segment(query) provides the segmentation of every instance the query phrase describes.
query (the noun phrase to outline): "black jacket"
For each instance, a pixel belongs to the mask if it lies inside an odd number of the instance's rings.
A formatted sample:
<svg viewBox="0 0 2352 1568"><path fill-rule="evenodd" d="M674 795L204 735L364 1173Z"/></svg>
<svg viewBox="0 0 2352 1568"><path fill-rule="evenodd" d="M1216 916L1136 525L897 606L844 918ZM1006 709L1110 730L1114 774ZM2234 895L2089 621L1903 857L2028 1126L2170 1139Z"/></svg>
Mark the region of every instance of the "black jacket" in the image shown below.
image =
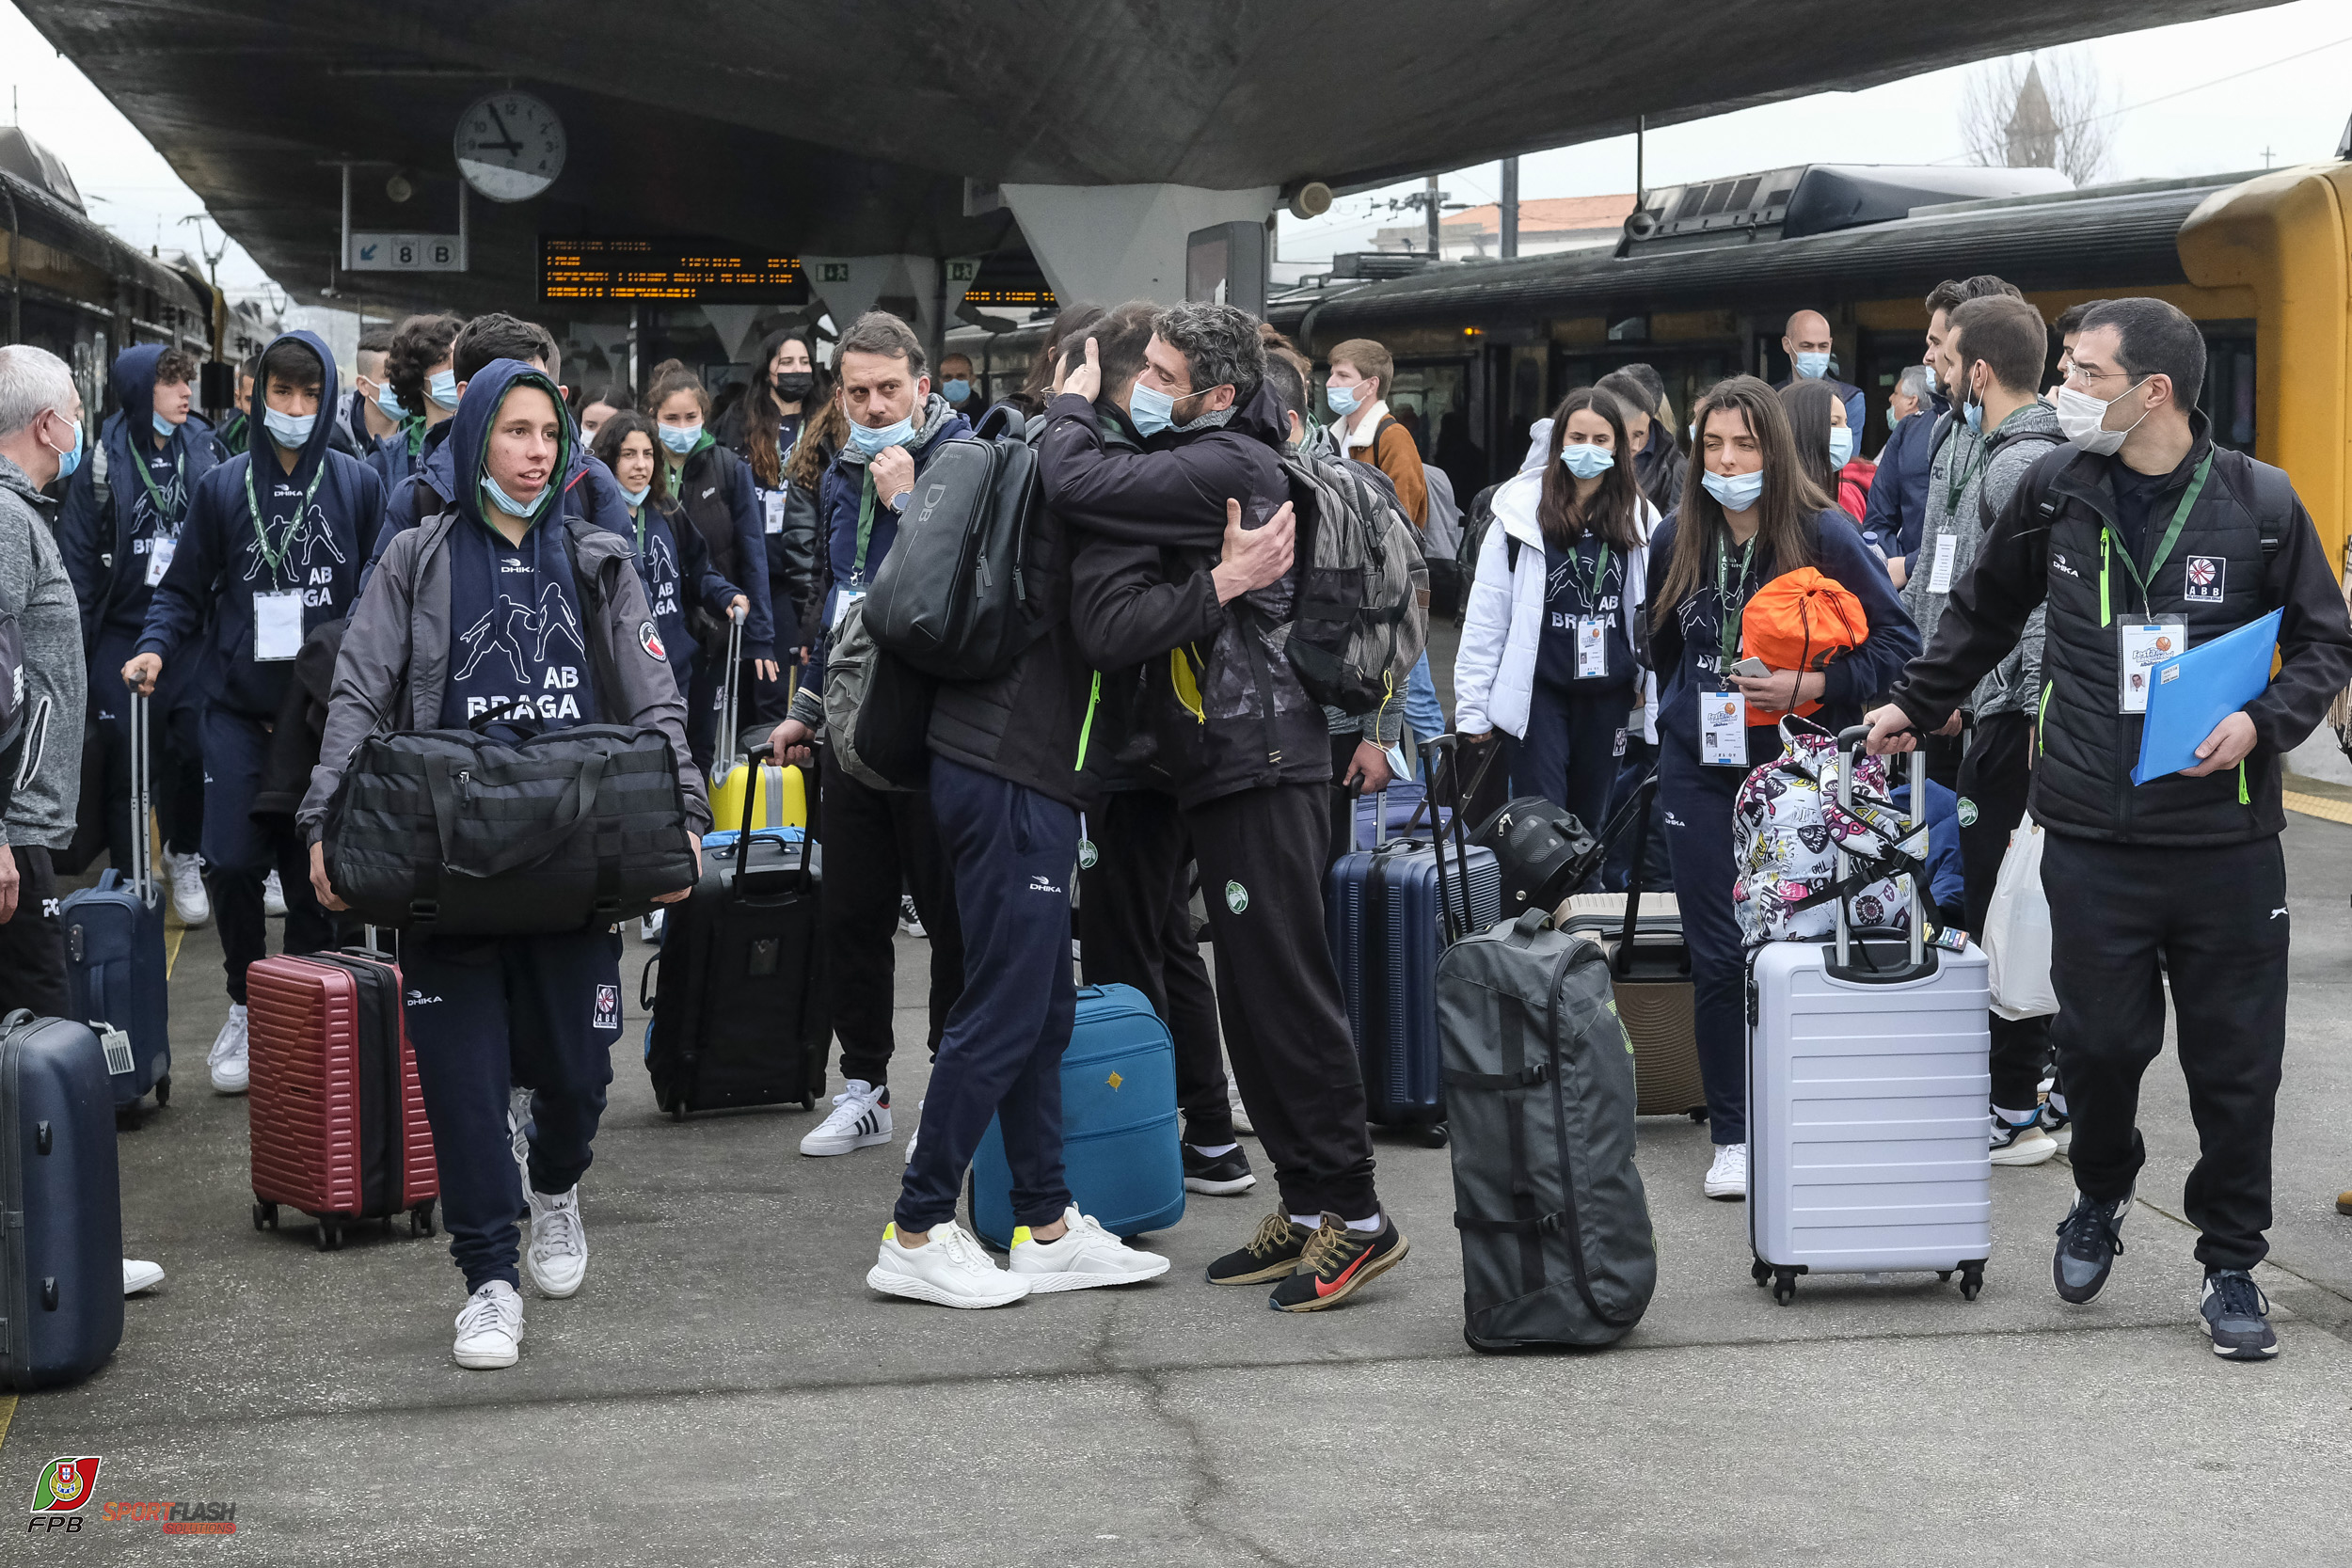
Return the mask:
<svg viewBox="0 0 2352 1568"><path fill-rule="evenodd" d="M1220 607L1211 575L1221 555L1227 499L1240 501L1245 527L1260 527L1292 498L1278 459L1285 433L1279 404L1264 388L1219 429L1154 436L1139 455L1106 451L1093 405L1068 394L1050 404L1040 451L1047 500L1080 543L1073 566L1072 614L1079 646L1092 667L1110 673L1142 666L1142 709L1157 738L1153 775L1188 808L1241 790L1330 782L1329 739L1323 710L1304 691L1283 653L1297 575ZM1311 559L1311 541L1301 538L1296 557Z"/></svg>
<svg viewBox="0 0 2352 1568"><path fill-rule="evenodd" d="M2034 465L1979 546L1975 562L1951 594L1931 642L1897 686L1892 698L1922 729L1940 725L2014 643L2034 606L2047 605L2039 727L2042 755L2034 770L2029 807L2037 821L2065 836L2122 843L2194 847L2248 842L2282 832L2281 757L2310 736L2352 673L2352 624L2316 529L2280 473L2211 442L2205 416L2192 413L2192 449L2155 499L2140 560L2151 554L2198 465L2210 455L2212 469L2174 548L2150 583L2153 614L2185 616L2192 647L2280 608L2280 669L2265 691L2245 706L2258 737L2243 767L2199 779L2172 773L2133 786L2143 720L2119 712L2120 638L2111 622L2139 613L2139 589L2121 561L2108 568L2109 615L2102 617L2100 585L2104 528L2118 517L2113 478L2122 461L2058 448ZM2259 494L2277 495L2276 552L2264 549ZM2209 582L2189 598L2191 562Z"/></svg>

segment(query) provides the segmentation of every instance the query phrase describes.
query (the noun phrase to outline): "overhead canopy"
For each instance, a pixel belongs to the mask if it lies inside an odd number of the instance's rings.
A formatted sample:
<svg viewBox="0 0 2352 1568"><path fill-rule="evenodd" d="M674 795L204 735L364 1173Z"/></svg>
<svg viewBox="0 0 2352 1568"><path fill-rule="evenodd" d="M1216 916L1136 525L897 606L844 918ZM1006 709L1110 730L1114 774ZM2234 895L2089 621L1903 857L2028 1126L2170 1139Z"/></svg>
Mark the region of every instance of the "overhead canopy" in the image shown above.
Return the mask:
<svg viewBox="0 0 2352 1568"><path fill-rule="evenodd" d="M262 266L302 297L328 286L338 241L341 159L363 160L354 220L373 230L455 230L452 129L474 96L511 84L545 97L564 119L571 147L564 173L546 196L508 208L475 202L469 275L371 275L369 290L465 306L517 305L535 292L535 238L548 234L693 233L823 255L974 256L1020 242L1009 213L973 198L965 179L1041 185L1174 184L1226 191L1321 180L1340 190L1632 130L1820 90L1859 87L1988 55L2255 8L2265 0L1988 0L1972 8L1889 7L1858 27L1851 0L1692 0L1662 18L1656 9L1548 0L1354 0L1342 7L1275 6L1246 0L777 0L759 6L644 7L629 0L381 5L319 0L295 8L247 0L166 7L144 0L18 0L22 10L128 115ZM409 203L389 203L383 183L396 167L425 176Z"/></svg>

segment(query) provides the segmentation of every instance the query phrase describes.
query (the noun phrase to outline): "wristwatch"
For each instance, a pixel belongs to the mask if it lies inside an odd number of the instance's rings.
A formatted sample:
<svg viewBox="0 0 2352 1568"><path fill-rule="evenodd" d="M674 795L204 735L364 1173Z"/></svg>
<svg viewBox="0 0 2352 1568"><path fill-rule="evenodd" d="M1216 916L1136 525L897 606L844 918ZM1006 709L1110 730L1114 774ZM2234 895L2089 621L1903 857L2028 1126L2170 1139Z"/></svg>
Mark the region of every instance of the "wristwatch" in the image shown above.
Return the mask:
<svg viewBox="0 0 2352 1568"><path fill-rule="evenodd" d="M912 485L888 499L884 504L895 513L903 514L912 497Z"/></svg>

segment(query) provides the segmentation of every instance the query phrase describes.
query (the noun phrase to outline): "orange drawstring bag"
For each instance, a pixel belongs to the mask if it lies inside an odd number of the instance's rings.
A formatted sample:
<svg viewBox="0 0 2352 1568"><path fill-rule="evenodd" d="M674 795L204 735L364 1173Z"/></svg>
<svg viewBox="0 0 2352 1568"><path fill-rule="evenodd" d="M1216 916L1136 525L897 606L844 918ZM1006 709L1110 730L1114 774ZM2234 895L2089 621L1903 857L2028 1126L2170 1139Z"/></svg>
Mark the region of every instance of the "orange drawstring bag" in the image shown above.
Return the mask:
<svg viewBox="0 0 2352 1568"><path fill-rule="evenodd" d="M1820 672L1835 655L1859 646L1869 635L1868 623L1859 597L1813 567L1801 567L1775 578L1759 588L1743 609L1740 644L1742 656L1759 658L1773 672ZM1778 722L1779 711L1752 707L1747 718L1751 725ZM1795 712L1808 717L1820 707L1819 700L1801 705Z"/></svg>

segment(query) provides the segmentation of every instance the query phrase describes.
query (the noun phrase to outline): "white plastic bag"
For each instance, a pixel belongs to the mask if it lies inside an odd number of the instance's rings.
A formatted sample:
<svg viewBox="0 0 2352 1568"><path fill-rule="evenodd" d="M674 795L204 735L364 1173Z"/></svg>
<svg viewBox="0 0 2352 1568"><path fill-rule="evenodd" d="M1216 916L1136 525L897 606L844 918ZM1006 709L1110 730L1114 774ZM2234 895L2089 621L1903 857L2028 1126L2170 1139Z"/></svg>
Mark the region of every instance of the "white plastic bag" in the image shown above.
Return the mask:
<svg viewBox="0 0 2352 1568"><path fill-rule="evenodd" d="M2041 876L2044 831L2027 814L2012 834L2001 865L1980 942L1990 960L1990 983L1994 1011L2011 1021L2058 1013L2059 1007L2050 979L2052 937L2049 909Z"/></svg>

